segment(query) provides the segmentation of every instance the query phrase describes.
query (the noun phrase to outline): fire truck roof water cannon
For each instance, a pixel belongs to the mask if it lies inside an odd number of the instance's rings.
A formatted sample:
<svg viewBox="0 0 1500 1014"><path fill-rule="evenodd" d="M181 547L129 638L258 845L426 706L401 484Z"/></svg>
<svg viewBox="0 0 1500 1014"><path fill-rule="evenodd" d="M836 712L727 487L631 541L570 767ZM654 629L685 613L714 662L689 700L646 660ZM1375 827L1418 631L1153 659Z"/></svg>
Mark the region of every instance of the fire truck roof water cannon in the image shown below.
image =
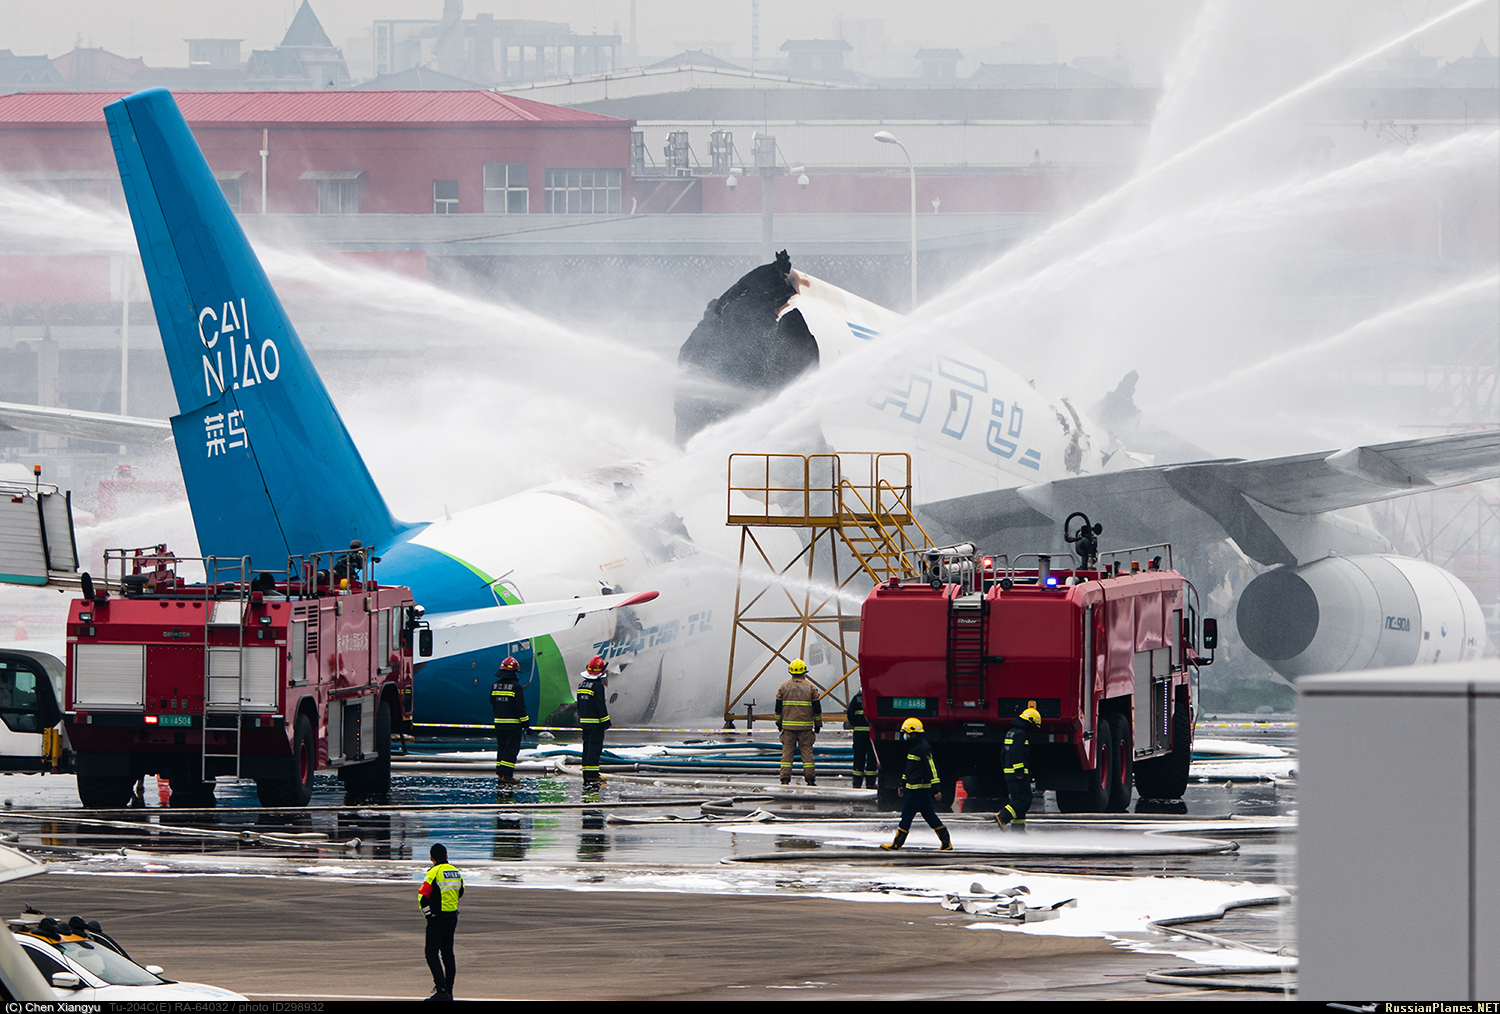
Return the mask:
<svg viewBox="0 0 1500 1014"><path fill-rule="evenodd" d="M292 556L282 571L256 571L249 558L178 558L164 547L106 551L103 582L82 575L83 596L72 603L68 620L64 722L75 760L80 799L87 808L121 808L131 803L134 782L148 773L169 777L173 807L211 807L216 776L253 778L262 806L304 807L310 799L315 771L336 770L353 796L379 795L389 788L391 734L411 723L413 655L431 654L431 633L408 589L375 581L375 559L355 540L347 550ZM190 584L182 575L183 568L202 569L203 581Z"/></svg>
<svg viewBox="0 0 1500 1014"><path fill-rule="evenodd" d="M969 543L911 553L907 571L917 579L892 578L873 588L862 607L859 664L866 711L880 756L882 804L892 806L903 766L898 731L903 719L921 718L938 766L945 805L951 805L954 781L963 777L973 807L998 809L1008 799L1001 764L1002 740L1014 717L1034 701L1042 721L1031 737L1031 768L1039 789L1054 791L1062 812L1126 812L1134 790L1144 810L1180 810L1192 752L1194 679L1199 667L1211 663L1218 632L1213 618L1199 621L1197 591L1172 565L1170 544L1099 553L1097 539L1104 529L1076 511L1063 523L1070 567L1059 569L1057 555L1034 554L1012 559L985 556Z"/></svg>

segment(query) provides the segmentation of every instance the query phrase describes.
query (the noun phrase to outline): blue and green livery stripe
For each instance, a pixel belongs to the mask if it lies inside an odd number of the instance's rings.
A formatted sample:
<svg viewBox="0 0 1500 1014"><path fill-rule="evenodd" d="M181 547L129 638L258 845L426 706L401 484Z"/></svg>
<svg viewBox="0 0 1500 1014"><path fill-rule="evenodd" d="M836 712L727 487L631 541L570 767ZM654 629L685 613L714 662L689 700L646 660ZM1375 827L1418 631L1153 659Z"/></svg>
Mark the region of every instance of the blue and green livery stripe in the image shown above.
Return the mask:
<svg viewBox="0 0 1500 1014"><path fill-rule="evenodd" d="M544 720L559 709L575 703L567 669L561 652L550 634L532 638L534 664L540 682L537 714ZM447 551L433 547L426 547L456 562L481 579L490 589L501 605L522 604L522 599L511 590L477 566Z"/></svg>

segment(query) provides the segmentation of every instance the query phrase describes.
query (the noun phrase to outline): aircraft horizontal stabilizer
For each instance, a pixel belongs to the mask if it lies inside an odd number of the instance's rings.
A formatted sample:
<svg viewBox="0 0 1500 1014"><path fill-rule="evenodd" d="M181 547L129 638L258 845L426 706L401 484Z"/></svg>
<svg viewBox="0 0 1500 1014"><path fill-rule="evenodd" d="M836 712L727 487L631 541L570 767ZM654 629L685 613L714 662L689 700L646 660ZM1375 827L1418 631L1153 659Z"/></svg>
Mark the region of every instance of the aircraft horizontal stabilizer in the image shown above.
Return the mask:
<svg viewBox="0 0 1500 1014"><path fill-rule="evenodd" d="M173 438L169 421L34 405L0 402L0 429L45 433L100 442L132 445L169 444Z"/></svg>
<svg viewBox="0 0 1500 1014"><path fill-rule="evenodd" d="M475 651L569 629L583 614L651 602L659 596L655 590L607 595L589 599L577 598L507 605L427 616L434 635L433 659Z"/></svg>

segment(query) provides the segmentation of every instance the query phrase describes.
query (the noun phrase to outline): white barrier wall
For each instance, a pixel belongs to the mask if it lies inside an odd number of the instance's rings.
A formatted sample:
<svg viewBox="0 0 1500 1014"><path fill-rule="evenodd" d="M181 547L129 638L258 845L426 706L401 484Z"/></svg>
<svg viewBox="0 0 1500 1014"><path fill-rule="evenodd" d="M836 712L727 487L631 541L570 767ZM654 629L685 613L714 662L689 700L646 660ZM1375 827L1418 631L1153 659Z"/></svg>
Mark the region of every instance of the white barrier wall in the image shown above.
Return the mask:
<svg viewBox="0 0 1500 1014"><path fill-rule="evenodd" d="M1448 666L1378 670L1303 678L1298 684L1299 753L1298 908L1299 1000L1493 1000L1500 996L1500 660L1487 660Z"/></svg>

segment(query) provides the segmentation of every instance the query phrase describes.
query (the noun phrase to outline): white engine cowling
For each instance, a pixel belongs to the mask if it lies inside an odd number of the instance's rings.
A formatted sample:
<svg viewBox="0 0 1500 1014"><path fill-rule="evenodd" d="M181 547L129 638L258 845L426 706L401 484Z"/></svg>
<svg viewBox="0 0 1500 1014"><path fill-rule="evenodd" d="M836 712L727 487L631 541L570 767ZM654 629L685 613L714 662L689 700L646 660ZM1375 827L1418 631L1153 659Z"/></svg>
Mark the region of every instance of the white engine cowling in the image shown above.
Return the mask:
<svg viewBox="0 0 1500 1014"><path fill-rule="evenodd" d="M1299 568L1277 568L1260 575L1243 590L1237 609L1237 629L1246 646L1288 679L1318 673L1466 661L1479 658L1486 641L1484 618L1474 594L1453 575L1431 563L1391 554L1327 558Z"/></svg>

